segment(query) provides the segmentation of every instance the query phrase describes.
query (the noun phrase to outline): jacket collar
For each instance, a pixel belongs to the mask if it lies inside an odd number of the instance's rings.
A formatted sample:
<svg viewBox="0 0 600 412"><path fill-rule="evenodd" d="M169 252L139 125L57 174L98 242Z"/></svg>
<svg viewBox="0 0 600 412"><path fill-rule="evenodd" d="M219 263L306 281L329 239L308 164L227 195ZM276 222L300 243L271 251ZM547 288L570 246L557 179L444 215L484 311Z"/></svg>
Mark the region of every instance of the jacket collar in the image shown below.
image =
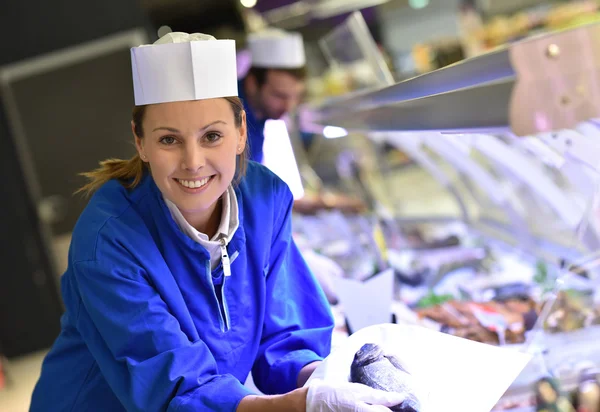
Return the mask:
<svg viewBox="0 0 600 412"><path fill-rule="evenodd" d="M172 215L161 193L150 174L148 172L139 186L146 187L152 194L152 201L157 205L158 213L153 213L153 218L162 220L165 226L169 228L169 236L173 236L189 250L200 252L208 259L210 258L208 251L201 245L192 239L181 230ZM228 249L230 254L239 252L246 240L243 220L242 194L238 187L234 188L238 203L238 216L239 226L233 235L229 243Z"/></svg>

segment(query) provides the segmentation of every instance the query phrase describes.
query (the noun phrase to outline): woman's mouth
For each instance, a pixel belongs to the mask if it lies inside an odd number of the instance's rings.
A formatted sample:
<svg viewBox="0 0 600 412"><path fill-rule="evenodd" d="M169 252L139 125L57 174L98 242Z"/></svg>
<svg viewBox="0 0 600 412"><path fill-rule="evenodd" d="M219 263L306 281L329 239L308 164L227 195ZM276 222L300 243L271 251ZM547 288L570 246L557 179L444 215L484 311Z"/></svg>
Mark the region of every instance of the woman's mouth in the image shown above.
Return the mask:
<svg viewBox="0 0 600 412"><path fill-rule="evenodd" d="M211 183L215 175L198 179L183 179L173 178L186 192L192 193L196 193L202 191Z"/></svg>

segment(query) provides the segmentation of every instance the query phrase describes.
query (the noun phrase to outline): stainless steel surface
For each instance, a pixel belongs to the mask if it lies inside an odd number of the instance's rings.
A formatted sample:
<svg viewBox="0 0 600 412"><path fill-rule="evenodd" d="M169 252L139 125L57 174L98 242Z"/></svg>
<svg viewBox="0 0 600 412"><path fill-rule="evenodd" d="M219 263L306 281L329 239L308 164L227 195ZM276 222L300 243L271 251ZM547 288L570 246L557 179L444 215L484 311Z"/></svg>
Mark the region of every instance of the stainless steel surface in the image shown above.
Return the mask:
<svg viewBox="0 0 600 412"><path fill-rule="evenodd" d="M413 130L472 131L476 129L480 131L509 127L519 136L538 132L572 127L581 122L600 115L600 87L597 79L600 73L600 24L596 23L569 30L535 37L514 43L507 47L391 86L333 99L317 108L319 122L324 125L335 125L358 131L409 131Z"/></svg>
<svg viewBox="0 0 600 412"><path fill-rule="evenodd" d="M333 125L356 131L411 131L440 130L457 132L478 129L482 131L505 127L508 123L508 102L511 97L514 81L510 79L426 96L409 99L397 99L395 103L383 104L370 109L345 110L332 114L322 113L320 120L322 124ZM415 87L413 91L417 93L420 89Z"/></svg>
<svg viewBox="0 0 600 412"><path fill-rule="evenodd" d="M319 107L319 112L326 116L338 112L342 113L360 108L370 108L410 100L432 96L442 93L453 91L503 79L512 78L514 74L507 49L502 49L446 67L393 85L377 89L334 98Z"/></svg>

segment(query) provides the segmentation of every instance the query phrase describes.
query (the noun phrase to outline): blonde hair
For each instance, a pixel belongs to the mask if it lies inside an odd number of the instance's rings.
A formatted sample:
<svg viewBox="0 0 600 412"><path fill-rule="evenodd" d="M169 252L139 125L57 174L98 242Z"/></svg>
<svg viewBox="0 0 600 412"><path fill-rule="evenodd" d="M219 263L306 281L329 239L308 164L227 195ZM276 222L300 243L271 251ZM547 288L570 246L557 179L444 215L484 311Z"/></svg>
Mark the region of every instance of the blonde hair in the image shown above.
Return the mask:
<svg viewBox="0 0 600 412"><path fill-rule="evenodd" d="M88 182L74 193L92 194L108 181L115 179L128 189L133 189L140 183L145 173L147 167L138 154L127 160L117 159L108 159L100 162L100 167L92 171L81 173L81 175L87 178ZM132 118L134 125L134 132L139 138L143 138L144 133L142 125L147 106L137 106L133 108ZM238 128L242 126L243 114L244 111L242 101L237 97L226 97L234 113L235 124ZM245 150L239 157L234 184L237 184L246 173L248 158L248 143Z"/></svg>

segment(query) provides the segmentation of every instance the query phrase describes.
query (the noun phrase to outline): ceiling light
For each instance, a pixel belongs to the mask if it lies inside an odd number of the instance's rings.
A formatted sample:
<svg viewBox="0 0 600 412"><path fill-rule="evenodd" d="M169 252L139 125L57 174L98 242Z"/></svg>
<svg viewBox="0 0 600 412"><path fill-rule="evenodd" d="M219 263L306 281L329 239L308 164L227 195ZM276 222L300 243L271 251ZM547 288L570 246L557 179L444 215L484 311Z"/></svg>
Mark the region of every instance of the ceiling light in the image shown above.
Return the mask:
<svg viewBox="0 0 600 412"><path fill-rule="evenodd" d="M247 8L252 8L257 5L257 0L240 0L240 1L242 5L243 6Z"/></svg>
<svg viewBox="0 0 600 412"><path fill-rule="evenodd" d="M333 139L347 136L348 132L344 129L340 127L330 126L326 126L323 131L323 134L325 138L329 139Z"/></svg>

